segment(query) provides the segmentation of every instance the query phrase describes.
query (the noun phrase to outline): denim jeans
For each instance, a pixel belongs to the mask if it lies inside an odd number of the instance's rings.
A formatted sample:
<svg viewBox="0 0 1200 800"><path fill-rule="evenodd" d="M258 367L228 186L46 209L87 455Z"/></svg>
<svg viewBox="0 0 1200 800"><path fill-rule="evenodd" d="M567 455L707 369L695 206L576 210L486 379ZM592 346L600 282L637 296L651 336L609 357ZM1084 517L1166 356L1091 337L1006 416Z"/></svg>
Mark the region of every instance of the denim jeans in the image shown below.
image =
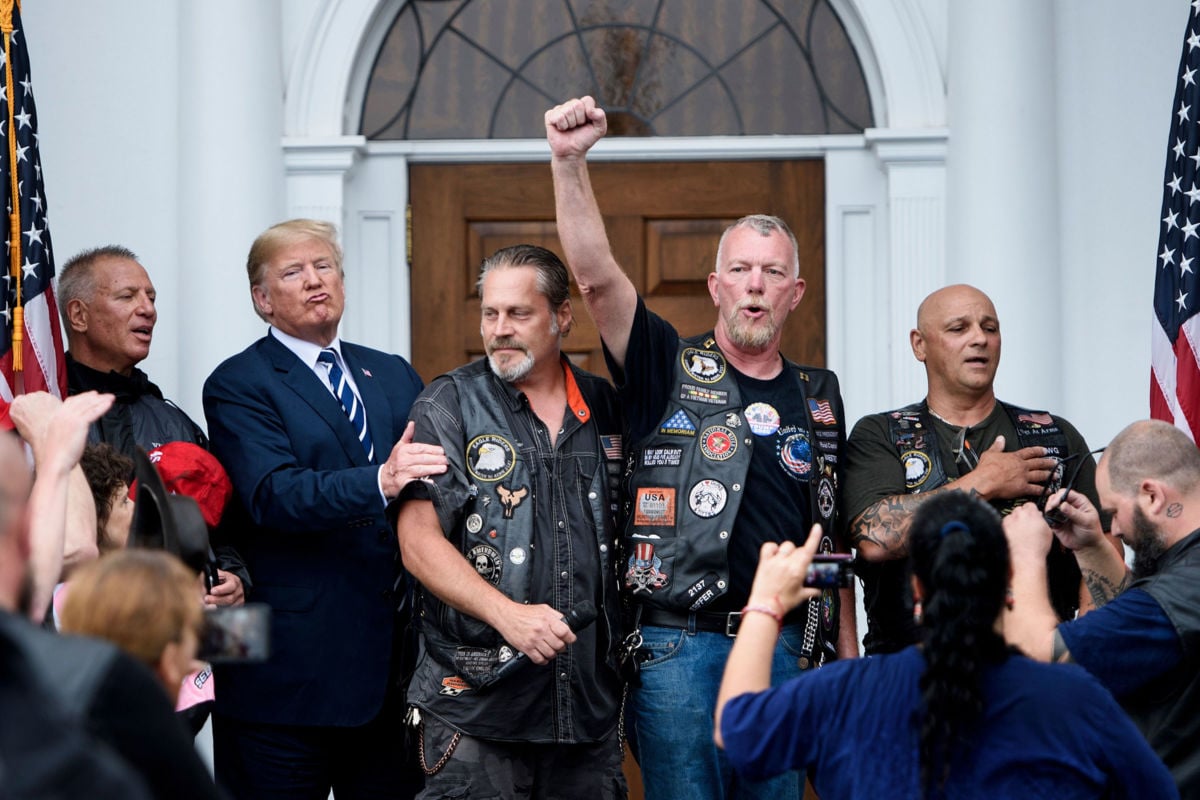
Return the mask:
<svg viewBox="0 0 1200 800"><path fill-rule="evenodd" d="M685 629L642 626L643 648L650 657L641 664L642 686L631 691L627 728L630 745L641 769L646 800L798 800L803 796L804 773L792 771L767 781L749 781L738 776L713 741L714 709L720 681L734 640L718 632L689 632ZM777 685L802 672L797 663L803 638L803 625L786 625L776 647L772 668L772 685Z"/></svg>

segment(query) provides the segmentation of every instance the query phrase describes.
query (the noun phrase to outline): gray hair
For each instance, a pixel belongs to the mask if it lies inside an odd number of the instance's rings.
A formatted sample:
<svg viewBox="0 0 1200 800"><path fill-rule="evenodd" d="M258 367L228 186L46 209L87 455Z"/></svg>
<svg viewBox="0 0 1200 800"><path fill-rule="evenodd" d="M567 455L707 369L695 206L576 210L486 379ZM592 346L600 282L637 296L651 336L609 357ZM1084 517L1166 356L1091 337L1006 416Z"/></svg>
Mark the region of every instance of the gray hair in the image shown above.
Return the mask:
<svg viewBox="0 0 1200 800"><path fill-rule="evenodd" d="M570 278L567 268L556 254L543 247L527 244L521 244L500 249L483 261L476 287L481 295L484 279L493 269L507 267L533 267L537 273L536 281L538 291L548 300L551 310L556 310L570 297Z"/></svg>
<svg viewBox="0 0 1200 800"><path fill-rule="evenodd" d="M95 266L102 260L111 258L138 262L138 257L129 248L113 244L85 250L70 258L60 270L56 280L56 292L60 315L65 328L70 332L71 328L68 316L68 304L73 300L80 300L88 304L94 299L96 288Z"/></svg>
<svg viewBox="0 0 1200 800"><path fill-rule="evenodd" d="M719 241L716 259L716 271L719 272L724 261L724 250L728 236L736 229L745 228L750 228L764 237L768 237L777 232L785 234L791 244L793 277L799 278L799 270L798 243L795 236L786 223L779 217L762 214L755 214L742 217L726 228Z"/></svg>

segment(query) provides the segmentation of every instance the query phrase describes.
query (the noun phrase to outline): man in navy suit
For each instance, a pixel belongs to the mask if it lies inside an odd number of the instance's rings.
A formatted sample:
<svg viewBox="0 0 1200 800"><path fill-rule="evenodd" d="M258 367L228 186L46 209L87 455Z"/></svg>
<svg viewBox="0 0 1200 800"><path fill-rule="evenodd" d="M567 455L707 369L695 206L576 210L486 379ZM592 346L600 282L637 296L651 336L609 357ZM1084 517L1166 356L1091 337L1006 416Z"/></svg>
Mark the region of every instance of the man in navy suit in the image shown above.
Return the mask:
<svg viewBox="0 0 1200 800"><path fill-rule="evenodd" d="M220 668L213 729L217 780L238 798L325 798L332 787L338 798L409 798L420 787L402 738L401 644L409 613L397 611L406 591L395 538L385 518L385 506L408 481L444 472L446 461L440 447L414 444L407 414L423 383L405 359L338 340L345 298L341 254L332 224L310 220L290 220L266 230L253 244L246 264L255 311L271 325L267 335L219 366L204 384L203 399L213 451L227 469L252 526L236 535L254 580L251 600L271 606L271 657L265 664Z"/></svg>

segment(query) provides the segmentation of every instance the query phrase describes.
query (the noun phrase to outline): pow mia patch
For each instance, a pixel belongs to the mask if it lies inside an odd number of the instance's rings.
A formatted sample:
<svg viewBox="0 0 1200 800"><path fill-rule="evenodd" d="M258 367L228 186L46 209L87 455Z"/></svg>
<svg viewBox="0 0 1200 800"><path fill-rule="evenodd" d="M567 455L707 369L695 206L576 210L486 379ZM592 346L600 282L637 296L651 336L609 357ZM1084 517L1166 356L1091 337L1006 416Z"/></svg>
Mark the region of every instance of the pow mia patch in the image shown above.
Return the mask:
<svg viewBox="0 0 1200 800"><path fill-rule="evenodd" d="M477 573L483 578L494 585L498 584L501 576L502 564L499 551L495 548L485 544L479 544L467 552L467 559L474 567Z"/></svg>
<svg viewBox="0 0 1200 800"><path fill-rule="evenodd" d="M832 519L835 507L835 497L832 482L829 477L822 477L818 483L817 502L819 512L822 518L826 520Z"/></svg>
<svg viewBox="0 0 1200 800"><path fill-rule="evenodd" d="M724 358L719 352L699 349L694 347L686 347L681 354L681 363L687 375L700 382L709 384L717 382L725 375L726 369Z"/></svg>
<svg viewBox="0 0 1200 800"><path fill-rule="evenodd" d="M511 472L515 464L515 451L511 443L501 436L494 434L486 434L476 437L469 442L466 449L466 462L469 474L478 480L489 482L501 480Z"/></svg>
<svg viewBox="0 0 1200 800"><path fill-rule="evenodd" d="M931 463L929 457L921 451L915 450L910 450L901 454L901 461L904 467L906 488L910 490L918 488L925 483L931 472Z"/></svg>
<svg viewBox="0 0 1200 800"><path fill-rule="evenodd" d="M701 435L699 443L703 457L716 461L724 461L733 456L737 449L737 441L731 429L717 424L704 430Z"/></svg>
<svg viewBox="0 0 1200 800"><path fill-rule="evenodd" d="M702 518L710 518L716 516L724 509L727 499L727 491L724 485L718 481L710 479L700 481L693 486L689 493L689 506L696 515Z"/></svg>

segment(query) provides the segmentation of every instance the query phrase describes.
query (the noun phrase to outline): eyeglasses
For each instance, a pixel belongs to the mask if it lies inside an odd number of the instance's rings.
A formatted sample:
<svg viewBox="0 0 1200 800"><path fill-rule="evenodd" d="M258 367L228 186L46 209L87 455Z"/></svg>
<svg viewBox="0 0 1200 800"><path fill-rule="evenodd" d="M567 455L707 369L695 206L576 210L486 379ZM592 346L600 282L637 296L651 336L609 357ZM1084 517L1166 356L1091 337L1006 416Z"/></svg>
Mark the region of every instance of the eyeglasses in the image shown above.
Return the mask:
<svg viewBox="0 0 1200 800"><path fill-rule="evenodd" d="M979 463L979 459L975 452L970 445L966 438L969 431L969 426L963 426L959 431L952 452L955 458L956 464L958 464L964 474L973 470Z"/></svg>
<svg viewBox="0 0 1200 800"><path fill-rule="evenodd" d="M1068 481L1064 484L1060 484L1060 488L1052 488L1056 483L1054 474L1047 483L1039 502L1039 506L1043 509L1051 496L1059 494L1062 499L1059 505L1052 510L1043 512L1043 516L1048 525L1053 528L1065 526L1069 521L1061 509L1068 495L1074 488L1084 463L1090 460L1091 456L1102 453L1106 448L1102 447L1081 455L1077 454L1061 459L1055 473L1061 475L1057 470L1064 469L1068 461L1076 460Z"/></svg>

